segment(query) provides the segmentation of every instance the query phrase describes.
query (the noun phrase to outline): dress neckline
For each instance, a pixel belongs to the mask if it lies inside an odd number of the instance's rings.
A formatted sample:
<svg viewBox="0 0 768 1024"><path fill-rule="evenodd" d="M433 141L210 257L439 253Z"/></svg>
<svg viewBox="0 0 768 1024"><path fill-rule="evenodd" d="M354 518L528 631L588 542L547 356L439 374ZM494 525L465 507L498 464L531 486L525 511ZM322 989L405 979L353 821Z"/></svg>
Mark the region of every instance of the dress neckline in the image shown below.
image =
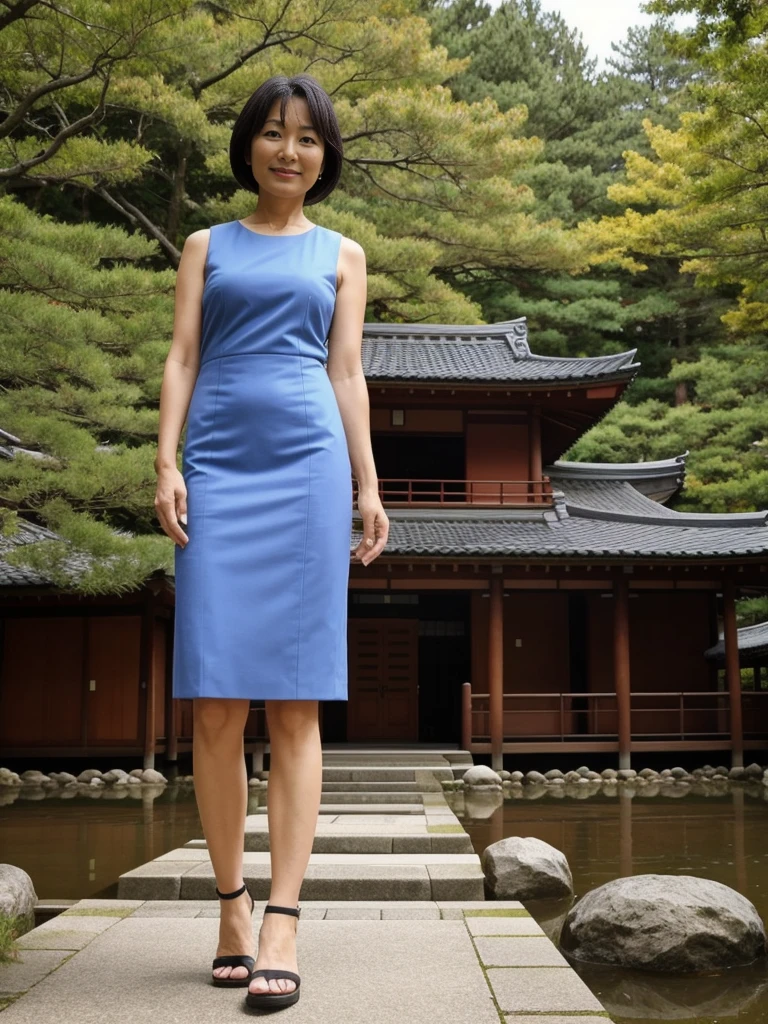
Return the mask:
<svg viewBox="0 0 768 1024"><path fill-rule="evenodd" d="M303 232L291 234L269 234L255 231L244 224L238 219L234 222L237 224L244 230L251 234L267 238L289 238L302 237L317 229L320 226L316 224L311 228Z"/></svg>

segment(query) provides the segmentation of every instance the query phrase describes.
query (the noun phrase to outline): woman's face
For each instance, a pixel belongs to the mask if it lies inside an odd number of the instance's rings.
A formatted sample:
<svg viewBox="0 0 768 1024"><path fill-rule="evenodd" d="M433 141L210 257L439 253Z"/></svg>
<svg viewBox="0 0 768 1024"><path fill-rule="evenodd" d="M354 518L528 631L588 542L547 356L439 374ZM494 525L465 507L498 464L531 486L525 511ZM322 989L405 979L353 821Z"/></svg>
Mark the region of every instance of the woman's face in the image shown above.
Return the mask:
<svg viewBox="0 0 768 1024"><path fill-rule="evenodd" d="M260 193L266 191L278 197L288 198L305 194L314 184L323 168L324 141L312 125L308 104L302 96L292 96L286 104L285 124L280 123L280 99L276 100L269 111L265 123L252 139L249 160L254 178L259 186ZM294 173L278 174L281 169Z"/></svg>

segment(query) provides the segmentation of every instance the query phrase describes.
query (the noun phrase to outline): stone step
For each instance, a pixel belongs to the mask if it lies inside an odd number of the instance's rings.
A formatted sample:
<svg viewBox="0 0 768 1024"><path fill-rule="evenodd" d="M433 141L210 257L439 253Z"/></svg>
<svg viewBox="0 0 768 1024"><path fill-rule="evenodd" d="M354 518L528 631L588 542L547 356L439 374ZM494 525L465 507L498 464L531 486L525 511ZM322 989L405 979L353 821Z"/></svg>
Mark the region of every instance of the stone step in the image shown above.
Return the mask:
<svg viewBox="0 0 768 1024"><path fill-rule="evenodd" d="M322 792L374 793L378 792L397 793L411 792L418 793L422 791L421 786L415 782L385 781L324 781L322 785Z"/></svg>
<svg viewBox="0 0 768 1024"><path fill-rule="evenodd" d="M417 805L420 811L423 805L420 792L403 792L397 791L393 792L388 790L373 792L366 790L359 792L321 792L320 801L321 806L327 803L340 804L353 804L358 805L388 803L412 804Z"/></svg>
<svg viewBox="0 0 768 1024"><path fill-rule="evenodd" d="M423 815L423 806L419 803L380 803L376 802L368 803L349 803L341 802L327 803L321 799L322 812L326 814L372 814ZM262 806L255 809L255 813L266 815L267 807ZM393 794L389 797L394 800L399 800L399 794Z"/></svg>
<svg viewBox="0 0 768 1024"><path fill-rule="evenodd" d="M413 782L431 788L442 779L453 780L454 770L450 765L438 766L383 766L369 767L350 764L344 767L332 766L324 766L322 773L323 781L368 782Z"/></svg>
<svg viewBox="0 0 768 1024"><path fill-rule="evenodd" d="M299 899L368 900L484 900L484 877L477 854L341 854L325 854L311 853ZM215 900L215 879L207 850L180 848L122 875L118 884L118 899L187 900ZM243 875L255 900L268 899L271 885L269 854L264 852L246 852L243 856Z"/></svg>

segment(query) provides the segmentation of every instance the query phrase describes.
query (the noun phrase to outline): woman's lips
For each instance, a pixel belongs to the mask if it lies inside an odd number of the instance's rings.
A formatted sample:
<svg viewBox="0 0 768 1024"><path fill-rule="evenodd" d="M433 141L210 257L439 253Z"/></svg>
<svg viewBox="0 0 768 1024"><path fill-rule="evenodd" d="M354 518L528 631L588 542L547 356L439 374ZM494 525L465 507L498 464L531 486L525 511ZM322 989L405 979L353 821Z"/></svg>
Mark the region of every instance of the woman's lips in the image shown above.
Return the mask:
<svg viewBox="0 0 768 1024"><path fill-rule="evenodd" d="M277 176L285 179L294 177L298 176L298 172L293 172L274 169L271 169Z"/></svg>

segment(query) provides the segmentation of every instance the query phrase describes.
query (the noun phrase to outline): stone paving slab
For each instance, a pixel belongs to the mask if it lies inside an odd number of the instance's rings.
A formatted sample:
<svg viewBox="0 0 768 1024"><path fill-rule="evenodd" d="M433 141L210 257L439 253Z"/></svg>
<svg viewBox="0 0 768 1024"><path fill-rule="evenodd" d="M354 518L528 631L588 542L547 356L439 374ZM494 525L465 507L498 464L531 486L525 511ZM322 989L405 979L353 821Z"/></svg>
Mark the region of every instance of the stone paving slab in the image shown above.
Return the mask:
<svg viewBox="0 0 768 1024"><path fill-rule="evenodd" d="M527 1015L521 1016L516 1014L506 1016L506 1020L507 1024L610 1024L610 1019L606 1016L596 1016L592 1014L573 1016L567 1016L537 1015L531 1016Z"/></svg>
<svg viewBox="0 0 768 1024"><path fill-rule="evenodd" d="M405 853L389 855L385 858L378 854L358 853L348 853L310 854L308 864L372 864L377 865L422 863L427 864L479 864L479 857L475 854L444 854L443 853ZM208 851L203 849L194 849L178 848L160 856L150 863L156 864L168 861L176 862L187 861L197 863L210 863ZM266 852L245 852L243 856L243 864L270 864L270 854Z"/></svg>
<svg viewBox="0 0 768 1024"><path fill-rule="evenodd" d="M94 936L115 925L122 918L107 916L80 916L72 914L61 914L20 937L17 944L20 949L75 950L81 949L91 941Z"/></svg>
<svg viewBox="0 0 768 1024"><path fill-rule="evenodd" d="M546 936L537 937L497 936L479 936L475 938L475 946L484 965L488 967L560 967L569 966L567 961L555 946Z"/></svg>
<svg viewBox="0 0 768 1024"><path fill-rule="evenodd" d="M0 994L13 994L26 991L34 986L58 967L66 960L74 955L72 951L66 950L48 950L28 949L21 953L19 961L0 965ZM40 1017L41 1021L46 1018Z"/></svg>
<svg viewBox="0 0 768 1024"><path fill-rule="evenodd" d="M476 936L515 935L520 936L542 936L546 934L532 917L526 914L518 917L482 916L466 916L466 924L471 935Z"/></svg>
<svg viewBox="0 0 768 1024"><path fill-rule="evenodd" d="M583 1011L602 1011L603 1007L574 970L570 966L549 968L503 967L487 967L487 976L495 994L502 1013L536 1013L557 1012L576 1013Z"/></svg>

